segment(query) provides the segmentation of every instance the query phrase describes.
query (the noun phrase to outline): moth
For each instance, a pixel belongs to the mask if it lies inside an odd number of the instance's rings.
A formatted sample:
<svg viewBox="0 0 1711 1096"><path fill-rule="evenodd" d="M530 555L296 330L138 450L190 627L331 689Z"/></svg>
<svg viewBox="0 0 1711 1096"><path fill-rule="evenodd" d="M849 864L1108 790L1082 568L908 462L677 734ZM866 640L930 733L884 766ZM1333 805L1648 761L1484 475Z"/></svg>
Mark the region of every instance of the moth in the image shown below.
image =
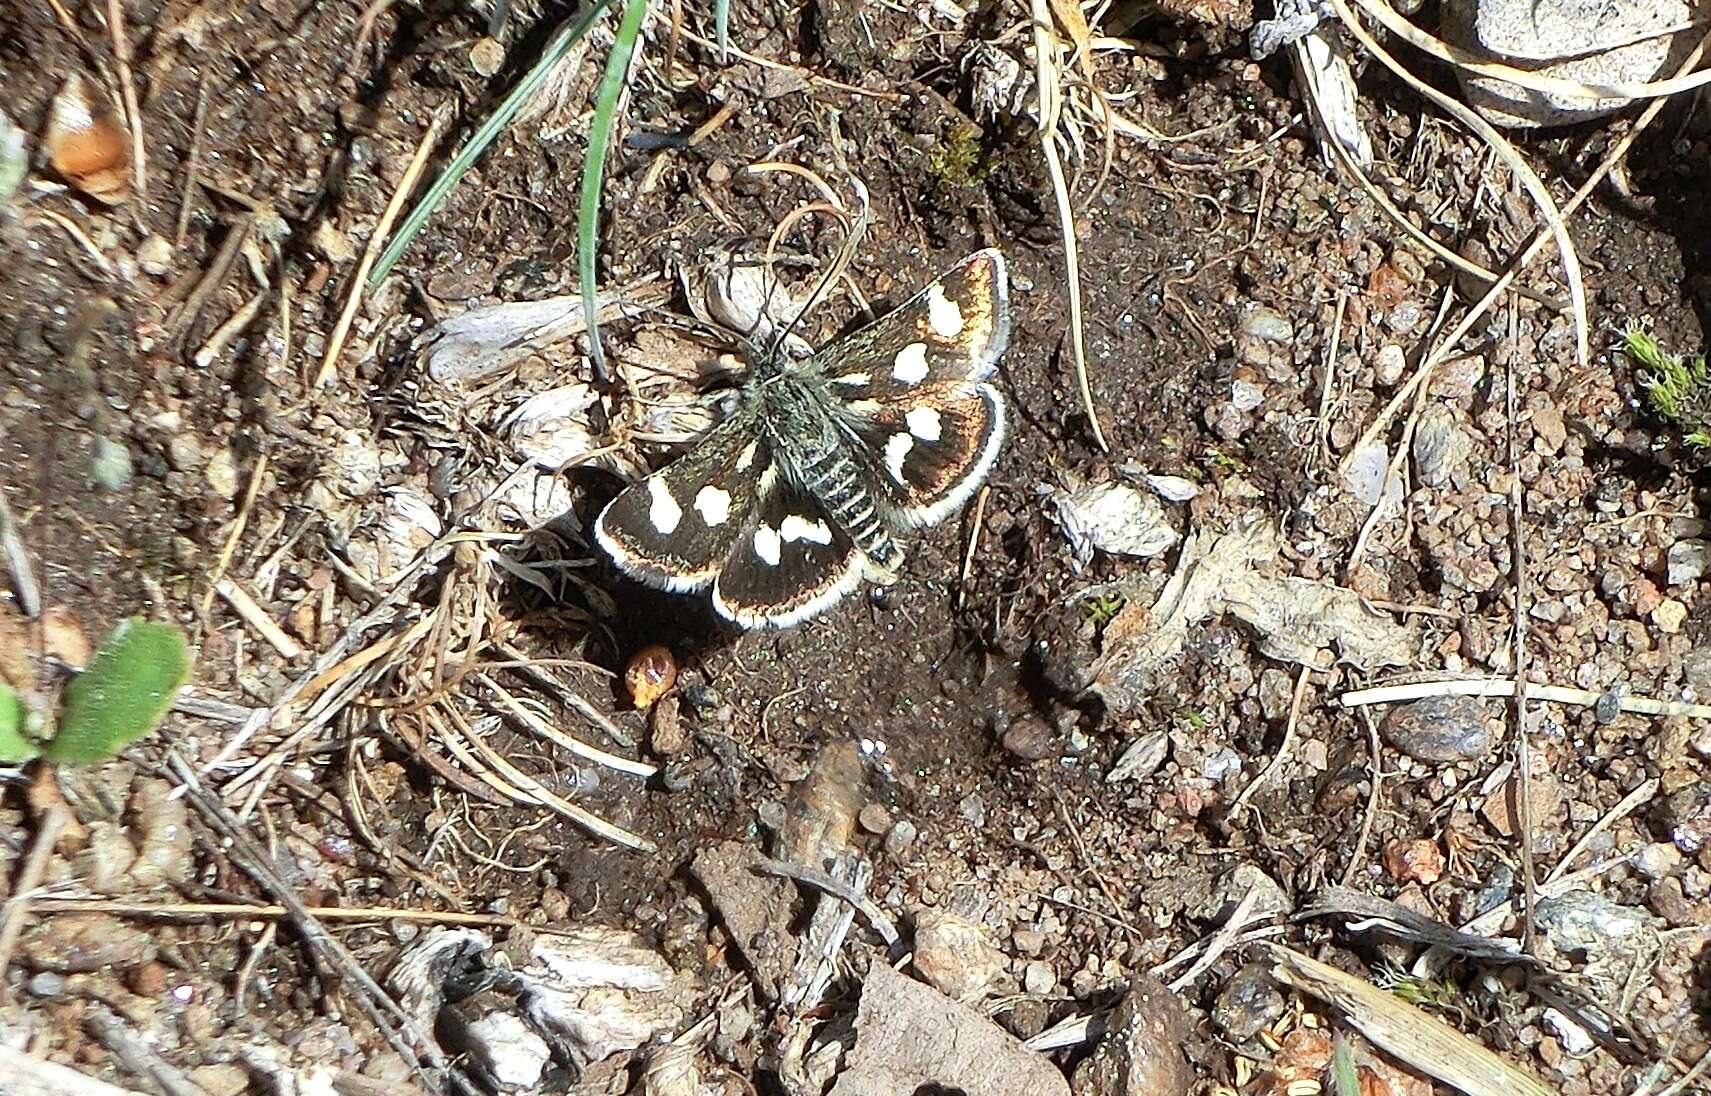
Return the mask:
<svg viewBox="0 0 1711 1096"><path fill-rule="evenodd" d="M990 379L1007 345L1011 325L1006 264L998 249L986 249L969 256L894 311L802 360L789 360L776 345L750 348L748 374L727 415L684 456L623 490L599 515L593 534L620 570L649 585L680 593L709 591L716 614L744 629L794 626L828 609L865 581L887 584L898 579L908 533L942 521L962 508L993 467L1006 435L1006 402Z"/></svg>

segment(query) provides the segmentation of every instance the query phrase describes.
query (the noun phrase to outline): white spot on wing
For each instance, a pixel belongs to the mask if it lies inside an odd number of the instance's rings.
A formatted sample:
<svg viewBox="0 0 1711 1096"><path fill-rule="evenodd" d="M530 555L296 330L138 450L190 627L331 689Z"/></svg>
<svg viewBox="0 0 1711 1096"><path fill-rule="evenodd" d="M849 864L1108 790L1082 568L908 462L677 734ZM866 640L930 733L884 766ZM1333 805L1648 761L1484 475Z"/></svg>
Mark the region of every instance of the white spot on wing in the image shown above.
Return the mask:
<svg viewBox="0 0 1711 1096"><path fill-rule="evenodd" d="M920 382L928 375L928 368L926 358L926 344L921 342L912 342L905 346L895 357L892 374L895 379L903 384L912 385Z"/></svg>
<svg viewBox="0 0 1711 1096"><path fill-rule="evenodd" d="M846 374L833 378L833 383L855 387L865 386L871 383L871 373L864 371Z"/></svg>
<svg viewBox="0 0 1711 1096"><path fill-rule="evenodd" d="M697 493L693 504L708 527L716 527L725 523L729 516L731 499L730 494L717 486L706 485Z"/></svg>
<svg viewBox="0 0 1711 1096"><path fill-rule="evenodd" d="M906 457L914 446L914 437L907 433L895 433L888 438L885 445L885 465L894 480L904 484L903 468Z"/></svg>
<svg viewBox="0 0 1711 1096"><path fill-rule="evenodd" d="M911 434L924 441L933 442L940 440L942 433L942 420L939 412L934 408L927 406L920 406L910 410L905 416L905 421Z"/></svg>
<svg viewBox="0 0 1711 1096"><path fill-rule="evenodd" d="M763 562L770 566L777 566L781 558L781 540L779 532L763 524L757 527L753 536L753 543L756 554Z"/></svg>
<svg viewBox="0 0 1711 1096"><path fill-rule="evenodd" d="M946 339L954 338L961 333L964 327L964 320L960 307L946 297L942 286L934 285L928 292L929 325L934 334Z"/></svg>
<svg viewBox="0 0 1711 1096"><path fill-rule="evenodd" d="M785 517L781 524L778 535L784 542L807 541L828 546L832 540L831 530L823 521L806 519L796 514L792 514Z"/></svg>
<svg viewBox="0 0 1711 1096"><path fill-rule="evenodd" d="M657 532L668 535L675 531L683 516L682 508L670 495L669 490L662 477L656 476L648 480L648 491L651 501L649 512L649 521Z"/></svg>
<svg viewBox="0 0 1711 1096"><path fill-rule="evenodd" d="M740 454L734 466L736 470L740 472L747 471L752 465L757 454L759 442L750 442Z"/></svg>

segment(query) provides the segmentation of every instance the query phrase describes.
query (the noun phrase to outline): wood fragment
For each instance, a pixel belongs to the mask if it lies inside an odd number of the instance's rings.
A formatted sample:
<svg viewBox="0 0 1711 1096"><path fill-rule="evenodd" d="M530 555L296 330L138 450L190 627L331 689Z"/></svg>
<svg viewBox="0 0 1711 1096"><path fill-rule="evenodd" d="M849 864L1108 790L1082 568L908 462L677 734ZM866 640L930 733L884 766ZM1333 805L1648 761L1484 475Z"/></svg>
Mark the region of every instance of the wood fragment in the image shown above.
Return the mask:
<svg viewBox="0 0 1711 1096"><path fill-rule="evenodd" d="M1554 1090L1528 1071L1502 1057L1447 1024L1355 976L1286 947L1268 943L1267 947L1275 963L1274 974L1280 981L1339 1009L1355 1029L1381 1049L1410 1067L1473 1096L1553 1096Z"/></svg>
<svg viewBox="0 0 1711 1096"><path fill-rule="evenodd" d="M272 646L286 661L295 661L303 655L302 647L284 631L249 594L230 579L222 578L215 583L214 589L255 632Z"/></svg>
<svg viewBox="0 0 1711 1096"><path fill-rule="evenodd" d="M68 1067L39 1059L0 1043L0 1092L12 1096L145 1096L135 1090L117 1087L88 1077Z"/></svg>

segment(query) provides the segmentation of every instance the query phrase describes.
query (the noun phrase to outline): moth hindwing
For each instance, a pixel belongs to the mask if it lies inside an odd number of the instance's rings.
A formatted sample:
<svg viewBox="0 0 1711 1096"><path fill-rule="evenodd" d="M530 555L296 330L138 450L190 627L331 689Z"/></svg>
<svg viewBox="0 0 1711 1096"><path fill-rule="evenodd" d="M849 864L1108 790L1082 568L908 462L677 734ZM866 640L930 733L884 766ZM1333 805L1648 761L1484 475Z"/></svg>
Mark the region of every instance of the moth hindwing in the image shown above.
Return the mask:
<svg viewBox="0 0 1711 1096"><path fill-rule="evenodd" d="M991 470L1005 437L1005 401L990 379L1009 339L1010 321L1005 262L997 249L974 253L894 311L802 362L786 362L767 352L755 356L731 414L682 458L625 489L600 513L595 540L623 571L651 585L675 591L710 590L719 615L744 628L789 626L823 612L866 579L891 581L903 562L902 534L943 520L962 508Z"/></svg>

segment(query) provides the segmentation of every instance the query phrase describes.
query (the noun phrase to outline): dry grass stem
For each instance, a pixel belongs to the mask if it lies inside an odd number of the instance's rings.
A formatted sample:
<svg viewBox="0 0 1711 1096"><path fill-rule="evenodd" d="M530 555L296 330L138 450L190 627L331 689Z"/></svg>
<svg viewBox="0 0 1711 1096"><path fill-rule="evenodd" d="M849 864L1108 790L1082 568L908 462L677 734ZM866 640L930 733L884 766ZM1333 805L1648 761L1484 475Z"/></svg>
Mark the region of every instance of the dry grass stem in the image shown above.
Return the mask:
<svg viewBox="0 0 1711 1096"><path fill-rule="evenodd" d="M231 606L241 619L288 661L294 661L302 656L303 651L300 645L278 625L254 599L231 579L221 578L214 585L214 591Z"/></svg>
<svg viewBox="0 0 1711 1096"><path fill-rule="evenodd" d="M1346 709L1368 705L1400 703L1437 696L1510 697L1515 695L1514 678L1449 678L1362 689L1343 693L1337 702ZM1664 701L1638 696L1599 693L1594 691L1560 686L1534 684L1529 686L1527 695L1538 700L1593 708L1609 697L1620 712L1669 717L1677 716L1711 720L1711 706L1686 702Z"/></svg>
<svg viewBox="0 0 1711 1096"><path fill-rule="evenodd" d="M393 225L420 177L451 115L449 110L443 107L435 112L394 192L367 243L356 268L351 275L350 290L345 305L329 338L321 366L312 383L313 388L324 387L332 377L361 302L364 285L387 240Z"/></svg>

